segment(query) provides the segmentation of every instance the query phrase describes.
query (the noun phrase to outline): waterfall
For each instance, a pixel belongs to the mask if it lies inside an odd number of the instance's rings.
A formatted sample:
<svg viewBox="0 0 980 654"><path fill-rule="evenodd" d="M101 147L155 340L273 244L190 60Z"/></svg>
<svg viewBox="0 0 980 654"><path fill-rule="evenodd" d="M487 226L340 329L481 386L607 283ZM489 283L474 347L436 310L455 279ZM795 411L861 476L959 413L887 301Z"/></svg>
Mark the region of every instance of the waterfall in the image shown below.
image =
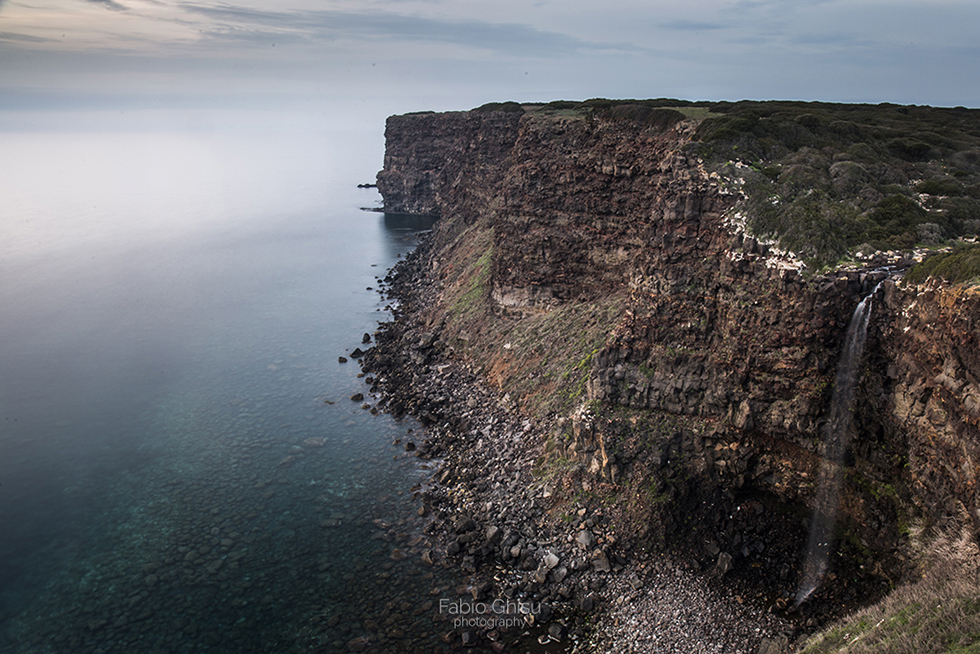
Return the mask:
<svg viewBox="0 0 980 654"><path fill-rule="evenodd" d="M802 582L795 601L797 606L807 599L818 587L827 569L832 546L840 493L844 475L843 458L848 445L854 395L859 378L873 298L879 287L880 283L855 308L848 326L844 346L838 364L834 391L824 435L824 454L821 465L810 533L804 563Z"/></svg>

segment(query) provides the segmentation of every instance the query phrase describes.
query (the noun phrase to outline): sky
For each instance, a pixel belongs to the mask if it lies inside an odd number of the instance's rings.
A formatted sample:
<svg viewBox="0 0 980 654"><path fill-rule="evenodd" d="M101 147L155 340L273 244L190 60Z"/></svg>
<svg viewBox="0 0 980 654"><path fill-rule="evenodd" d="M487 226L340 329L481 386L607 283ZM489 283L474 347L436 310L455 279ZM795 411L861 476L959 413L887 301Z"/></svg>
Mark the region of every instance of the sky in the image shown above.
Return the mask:
<svg viewBox="0 0 980 654"><path fill-rule="evenodd" d="M407 111L468 109L490 101L538 102L559 99L675 97L692 100L784 99L980 107L980 0L693 0L686 2L655 0L267 0L0 0L0 109L32 111L48 106L164 110L234 106L267 107L345 107L368 118Z"/></svg>

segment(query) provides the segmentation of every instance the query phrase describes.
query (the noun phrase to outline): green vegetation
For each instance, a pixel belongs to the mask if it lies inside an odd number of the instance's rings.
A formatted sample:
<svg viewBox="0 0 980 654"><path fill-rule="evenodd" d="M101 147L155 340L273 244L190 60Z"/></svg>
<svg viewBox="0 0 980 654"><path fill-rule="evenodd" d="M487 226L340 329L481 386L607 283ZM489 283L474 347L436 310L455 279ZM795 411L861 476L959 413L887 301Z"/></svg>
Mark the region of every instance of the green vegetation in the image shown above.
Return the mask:
<svg viewBox="0 0 980 654"><path fill-rule="evenodd" d="M520 103L512 101L507 101L503 102L495 102L487 103L476 108L472 111L481 112L523 112L524 109Z"/></svg>
<svg viewBox="0 0 980 654"><path fill-rule="evenodd" d="M625 105L616 105L598 113L598 118L614 122L630 122L638 124L645 128L652 128L658 130L665 130L685 119L685 115L679 111L671 108L651 107L639 104L627 104Z"/></svg>
<svg viewBox="0 0 980 654"><path fill-rule="evenodd" d="M458 352L484 369L491 381L508 392L512 399L537 418L556 412L566 414L580 404L586 395L595 356L606 343L610 326L620 321L627 299L624 294L613 294L591 303L571 303L499 316L491 297L493 291L494 231L485 221L466 226L460 223L444 222L439 225L447 240L438 272L442 287L441 306L432 308L432 320L444 320L443 337Z"/></svg>
<svg viewBox="0 0 980 654"><path fill-rule="evenodd" d="M908 271L906 281L913 283L921 283L930 277L947 281L951 283L980 283L980 244L961 245L948 252L934 253Z"/></svg>
<svg viewBox="0 0 980 654"><path fill-rule="evenodd" d="M581 102L569 101L555 101L542 106L538 110L582 117L592 120L603 120L613 122L630 122L647 129L666 130L686 118L703 118L710 115L709 103L664 98L640 100L613 100L601 98L596 98Z"/></svg>
<svg viewBox="0 0 980 654"><path fill-rule="evenodd" d="M488 245L476 261L473 268L469 273L460 293L456 296L453 306L453 314L468 316L479 308L480 301L486 297L488 292L488 284L490 277L493 252L492 245ZM492 238L492 234L487 238Z"/></svg>
<svg viewBox="0 0 980 654"><path fill-rule="evenodd" d="M708 116L700 124L692 151L718 172L743 179L747 202L748 229L756 235L776 241L784 248L798 253L814 267L835 263L854 250L907 250L918 244L931 245L978 233L980 217L980 110L889 105L849 105L821 103L747 102L711 104Z"/></svg>
<svg viewBox="0 0 980 654"><path fill-rule="evenodd" d="M593 121L628 122L645 129L666 130L683 119L699 121L691 152L726 177L742 179L749 232L799 254L813 269L835 264L856 251L909 250L917 245L933 246L980 233L980 110L915 106L819 103L770 101L713 102L672 99L617 99L595 98L583 101L560 100L544 104L488 103L473 111L531 111Z"/></svg>
<svg viewBox="0 0 980 654"><path fill-rule="evenodd" d="M968 537L961 539L941 539L931 547L927 570L918 581L901 586L880 602L845 619L807 640L799 650L803 654L872 654L917 654L923 652L934 652L950 654L980 654L980 588L977 584L977 552L972 540Z"/></svg>

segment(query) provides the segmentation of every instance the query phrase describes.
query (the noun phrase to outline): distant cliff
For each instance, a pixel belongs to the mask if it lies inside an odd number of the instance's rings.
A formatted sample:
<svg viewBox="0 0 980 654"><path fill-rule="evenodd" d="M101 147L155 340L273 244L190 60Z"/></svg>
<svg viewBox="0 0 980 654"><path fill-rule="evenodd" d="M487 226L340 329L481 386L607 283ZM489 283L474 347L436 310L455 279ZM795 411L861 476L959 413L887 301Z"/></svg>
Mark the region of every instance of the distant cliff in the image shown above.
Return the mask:
<svg viewBox="0 0 980 654"><path fill-rule="evenodd" d="M968 128L954 145L919 146L938 134L880 126L877 132L851 106L817 105L782 109L782 118L766 127L767 115L753 103L753 119L737 123L738 110L685 103L558 104L512 112L487 111L393 116L387 122L385 164L377 179L387 210L440 215L427 258L427 273L438 290L422 319L449 355L468 361L528 416L554 425L539 466L566 498L603 492L620 516L624 533L636 544L684 548L704 567L723 550L747 561L756 546L797 556L812 506L826 416L844 333L855 305L878 285L859 390L841 505L842 570L859 578L896 579L909 556L910 525L965 524L980 534L980 293L968 285L901 283L915 240L936 237L935 224L947 238L975 231L972 188L977 172ZM955 206L921 190L930 169L957 194ZM836 228L843 234L814 248L779 249L807 242L806 230L825 235ZM861 248L866 260L817 270L824 262ZM826 204L814 209L807 193L787 190L810 179ZM752 570L744 575L786 581L796 570ZM949 109L949 119L978 121Z"/></svg>

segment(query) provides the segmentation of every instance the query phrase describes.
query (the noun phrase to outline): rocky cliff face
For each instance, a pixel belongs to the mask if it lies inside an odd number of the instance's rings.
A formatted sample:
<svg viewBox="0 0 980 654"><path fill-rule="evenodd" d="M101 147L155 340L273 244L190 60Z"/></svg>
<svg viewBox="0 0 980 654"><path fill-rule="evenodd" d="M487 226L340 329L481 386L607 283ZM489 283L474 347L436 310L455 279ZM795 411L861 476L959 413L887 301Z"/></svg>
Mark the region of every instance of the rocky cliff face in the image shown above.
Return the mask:
<svg viewBox="0 0 980 654"><path fill-rule="evenodd" d="M881 480L902 489L921 513L935 523L967 513L976 533L980 533L980 501L976 478L980 465L980 291L966 287L931 286L904 288L890 284L885 290L882 310L875 316L872 334L876 342L869 358L864 402L869 409L862 417L861 439L857 442L863 456L872 461L882 456L883 448L875 448L876 443L887 443L904 467L895 478Z"/></svg>
<svg viewBox="0 0 980 654"><path fill-rule="evenodd" d="M489 206L493 201L493 192L507 168L507 158L517 136L519 119L516 114L495 112L483 114L437 114L427 113L389 117L386 127L386 151L383 170L378 174L377 185L385 200L385 209L390 212L441 215L447 209L469 206ZM457 220L472 220L476 214L455 216Z"/></svg>
<svg viewBox="0 0 980 654"><path fill-rule="evenodd" d="M854 305L888 275L884 272L851 270L824 276L804 276L792 256L776 252L740 230L738 183L705 171L688 146L695 135L695 121L649 126L626 120L599 120L559 113L466 113L397 116L388 120L385 168L377 178L387 209L441 215L429 256L429 274L439 292L422 318L448 353L472 363L526 414L555 423L542 464L568 498L602 488L632 524L632 538L687 544L696 566L713 563L722 550L754 566L770 547L798 553L815 490L826 413L844 333ZM842 499L842 546L865 570L894 575L907 553L901 548L910 520L968 516L980 528L980 500L975 477L980 455L980 298L970 290L904 288L890 279L881 286L875 306ZM760 571L789 583L795 570Z"/></svg>

